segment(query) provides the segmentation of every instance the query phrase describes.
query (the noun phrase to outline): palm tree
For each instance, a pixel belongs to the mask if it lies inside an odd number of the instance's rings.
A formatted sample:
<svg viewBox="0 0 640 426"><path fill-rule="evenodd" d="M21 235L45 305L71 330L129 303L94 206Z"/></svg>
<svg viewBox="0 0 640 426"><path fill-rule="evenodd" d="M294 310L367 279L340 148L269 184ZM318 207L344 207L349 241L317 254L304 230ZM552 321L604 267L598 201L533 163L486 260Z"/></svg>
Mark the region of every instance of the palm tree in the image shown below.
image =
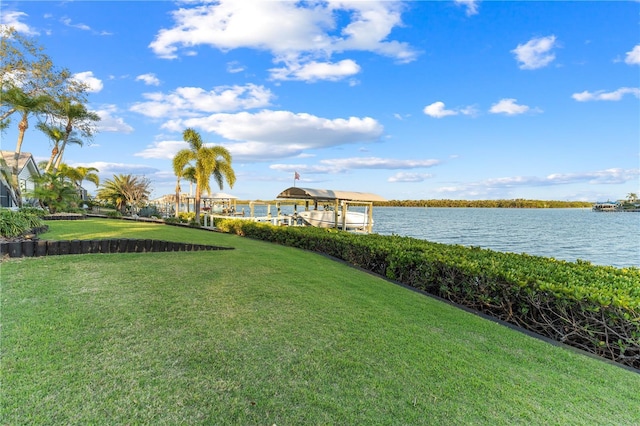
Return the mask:
<svg viewBox="0 0 640 426"><path fill-rule="evenodd" d="M100 171L94 167L89 167L79 166L74 168L77 174L78 180L74 181L78 186L82 186L82 184L85 180L94 183L98 187L100 183L99 175L96 173Z"/></svg>
<svg viewBox="0 0 640 426"><path fill-rule="evenodd" d="M12 184L16 193L18 205L21 206L21 196L18 182L19 162L20 155L25 133L29 126L28 119L30 114L38 114L44 111L45 107L52 101L50 97L43 95L30 96L17 87L13 86L2 92L2 104L9 107L20 114L21 120L18 125L18 138L14 154L14 163L12 169Z"/></svg>
<svg viewBox="0 0 640 426"><path fill-rule="evenodd" d="M39 176L32 177L35 187L31 195L39 200L42 206L48 208L50 213L55 213L59 211L67 211L72 208L76 208L79 204L80 198L72 182L61 173L56 173L46 172Z"/></svg>
<svg viewBox="0 0 640 426"><path fill-rule="evenodd" d="M627 200L631 203L637 201L638 197L636 193L630 193L628 194L627 195Z"/></svg>
<svg viewBox="0 0 640 426"><path fill-rule="evenodd" d="M232 188L236 179L234 171L231 165L232 159L231 155L227 149L221 146L205 146L198 132L188 127L183 133L183 140L189 144L189 148L186 148L178 152L173 159L173 164L174 172L182 174L188 164L194 168L194 175L196 184L195 193L195 218L199 221L200 211L201 195L203 191L210 192L210 177L212 176L222 191L225 179Z"/></svg>
<svg viewBox="0 0 640 426"><path fill-rule="evenodd" d="M65 130L61 127L45 123L38 123L37 128L50 138L53 144L50 158L48 161L43 167L44 173L51 171L55 160L60 150L60 143L64 141L65 135ZM75 132L72 132L68 138L67 143L77 144L81 146L83 145L83 141L76 136Z"/></svg>
<svg viewBox="0 0 640 426"><path fill-rule="evenodd" d="M189 183L189 199L193 194L193 185L196 184L196 174L195 167L191 166L189 166L184 169L182 174L182 178L186 179ZM189 212L190 204L189 200L188 202L187 200L187 212Z"/></svg>
<svg viewBox="0 0 640 426"><path fill-rule="evenodd" d="M85 138L91 138L95 131L95 122L99 121L100 117L96 113L89 111L83 104L75 102L68 98L64 97L54 105L54 113L56 117L64 122L64 137L58 152L53 169L55 172L60 166L67 143L73 142L74 138L72 134L75 128L79 130L81 136Z"/></svg>
<svg viewBox="0 0 640 426"><path fill-rule="evenodd" d="M173 166L174 168L174 173L177 177L176 185L175 190L176 190L175 199L175 217L179 217L180 201L180 195L181 189L180 182L183 178L188 180L190 186L189 195L193 194L192 193L192 184L195 183L195 167L190 166L188 167L174 162ZM189 211L189 204L187 204L187 211ZM184 167L181 169L176 169L176 167L180 167Z"/></svg>
<svg viewBox="0 0 640 426"><path fill-rule="evenodd" d="M84 180L94 183L98 188L99 184L99 177L97 173L94 173L99 171L97 168L80 166L76 167L72 167L62 163L58 172L73 183L82 200L86 200L82 184Z"/></svg>
<svg viewBox="0 0 640 426"><path fill-rule="evenodd" d="M135 207L148 200L150 192L148 179L130 175L124 175L114 175L113 179L107 179L101 186L97 193L97 198L107 201L112 202L121 213L125 213L127 207Z"/></svg>

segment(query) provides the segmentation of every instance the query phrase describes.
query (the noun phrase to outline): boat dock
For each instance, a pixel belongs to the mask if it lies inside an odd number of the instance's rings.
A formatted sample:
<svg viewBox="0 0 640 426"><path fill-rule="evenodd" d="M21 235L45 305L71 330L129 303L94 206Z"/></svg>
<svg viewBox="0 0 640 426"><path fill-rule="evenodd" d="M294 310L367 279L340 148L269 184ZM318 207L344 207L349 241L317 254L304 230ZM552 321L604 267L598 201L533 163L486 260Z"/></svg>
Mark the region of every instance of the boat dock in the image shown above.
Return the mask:
<svg viewBox="0 0 640 426"><path fill-rule="evenodd" d="M204 213L204 227L212 227L216 218L232 218L267 223L278 226L312 226L345 230L345 231L371 233L373 225L373 201L387 201L378 195L367 193L308 188L290 187L281 192L277 197L279 200L268 202L261 201L248 203L248 212L244 208L236 209L236 203L229 211L221 213ZM351 207L359 207L361 211L348 210ZM261 210L261 215L256 215L257 208ZM288 213L283 213L283 207L287 207Z"/></svg>

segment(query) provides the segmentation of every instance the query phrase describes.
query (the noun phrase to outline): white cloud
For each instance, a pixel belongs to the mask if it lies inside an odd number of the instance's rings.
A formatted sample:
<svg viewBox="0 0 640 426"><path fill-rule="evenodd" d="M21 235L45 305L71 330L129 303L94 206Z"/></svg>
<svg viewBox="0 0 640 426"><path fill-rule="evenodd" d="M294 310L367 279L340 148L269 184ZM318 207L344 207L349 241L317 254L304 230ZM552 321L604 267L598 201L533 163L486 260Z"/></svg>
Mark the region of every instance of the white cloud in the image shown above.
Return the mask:
<svg viewBox="0 0 640 426"><path fill-rule="evenodd" d="M428 179L433 177L431 174L417 173L412 173L400 172L388 178L388 182L395 183L401 182L402 183L416 183L423 182Z"/></svg>
<svg viewBox="0 0 640 426"><path fill-rule="evenodd" d="M475 116L477 115L477 111L475 106L467 106L462 108L450 109L446 109L445 105L442 101L438 101L424 107L423 111L425 115L436 118L442 118L447 116L458 115L460 114L464 115Z"/></svg>
<svg viewBox="0 0 640 426"><path fill-rule="evenodd" d="M499 114L516 115L525 113L530 110L530 107L523 105L517 105L517 100L512 98L502 99L491 107L489 111L490 113Z"/></svg>
<svg viewBox="0 0 640 426"><path fill-rule="evenodd" d="M160 30L155 39L149 46L159 56L165 58L176 58L179 46L191 48L198 45L208 45L224 50L229 50L244 47L267 50L280 54L291 51L296 52L304 50L316 40L316 44L320 44L324 30L331 26L331 18L329 12L321 13L322 9L311 9L297 8L294 2L233 1L223 0L218 3L193 7L183 7L171 13L176 23L173 28Z"/></svg>
<svg viewBox="0 0 640 426"><path fill-rule="evenodd" d="M555 34L547 37L534 38L523 44L519 44L514 50L510 51L515 54L517 60L520 64L519 69L536 69L544 67L551 63L555 58L555 54L550 51L557 46Z"/></svg>
<svg viewBox="0 0 640 426"><path fill-rule="evenodd" d="M584 91L580 93L574 93L572 96L573 99L580 102L593 101L620 101L624 95L629 94L638 98L640 98L640 88L632 87L623 87L611 92L606 92L602 90L594 92Z"/></svg>
<svg viewBox="0 0 640 426"><path fill-rule="evenodd" d="M123 118L114 116L113 114L117 113L117 107L114 105L106 105L99 109L94 111L92 111L100 116L101 120L97 124L98 131L103 132L130 133L135 129L125 122Z"/></svg>
<svg viewBox="0 0 640 426"><path fill-rule="evenodd" d="M460 6L464 6L466 9L466 16L470 16L478 14L478 7L479 0L454 0L454 3Z"/></svg>
<svg viewBox="0 0 640 426"><path fill-rule="evenodd" d="M177 152L184 148L188 147L187 143L183 141L159 141L147 146L143 151L133 154L136 156L149 159L166 159L171 160Z"/></svg>
<svg viewBox="0 0 640 426"><path fill-rule="evenodd" d="M340 37L333 37L330 52L340 52L352 50L369 51L395 58L398 62L405 63L413 61L417 54L407 43L386 40L394 28L402 25L401 14L404 7L401 2L382 1L362 2L358 1L331 2L327 3L334 11L349 12L351 21L347 26L342 29Z"/></svg>
<svg viewBox="0 0 640 426"><path fill-rule="evenodd" d="M302 148L294 144L286 145L281 145L258 142L242 142L238 143L204 143L207 145L218 145L223 146L229 150L232 155L234 162L259 162L270 161L274 159L293 157L303 157ZM149 159L164 159L171 160L179 150L189 147L185 141L159 141L148 146L143 150L133 155Z"/></svg>
<svg viewBox="0 0 640 426"><path fill-rule="evenodd" d="M328 119L307 114L297 114L286 111L275 111L265 110L254 114L243 112L235 114L214 114L209 117L171 120L163 126L170 131L180 131L187 127L191 127L216 134L225 139L215 144L226 146L236 161L261 161L305 155L307 150L322 149L347 144L373 141L378 139L383 131L383 127L374 119L367 117L362 118L352 117L345 119ZM148 158L171 158L177 151L175 142L157 142L136 155Z"/></svg>
<svg viewBox="0 0 640 426"><path fill-rule="evenodd" d="M403 121L406 119L408 119L410 116L410 114L407 114L403 115L399 113L394 113L393 116L395 118L398 120Z"/></svg>
<svg viewBox="0 0 640 426"><path fill-rule="evenodd" d="M252 84L248 84L244 86L220 86L208 91L195 87L180 87L170 93L166 94L159 92L142 94L148 101L135 103L129 110L154 118L197 116L203 113L211 113L264 107L269 105L273 97L271 90Z"/></svg>
<svg viewBox="0 0 640 426"><path fill-rule="evenodd" d="M373 157L357 157L355 158L336 159L326 160L322 160L319 162L331 165L340 169L397 169L420 168L431 167L441 163L439 160L432 159L422 160L403 160L383 158Z"/></svg>
<svg viewBox="0 0 640 426"><path fill-rule="evenodd" d="M157 173L158 169L146 165L138 164L117 163L101 162L92 162L88 163L81 163L86 167L94 167L99 170L100 176L105 176L110 179L115 174L129 174L140 175Z"/></svg>
<svg viewBox="0 0 640 426"><path fill-rule="evenodd" d="M426 106L422 111L427 115L436 118L441 118L452 115L456 115L459 113L453 110L449 110L445 109L445 105L442 101L438 101Z"/></svg>
<svg viewBox="0 0 640 426"><path fill-rule="evenodd" d="M630 169L613 168L609 169L579 173L563 173L553 174L543 177L528 177L518 176L487 179L482 181L461 184L457 185L438 188L435 192L442 193L461 193L469 195L473 195L486 194L490 191L516 187L536 187L553 186L584 183L592 185L603 184L620 184L635 180L640 177L640 169Z"/></svg>
<svg viewBox="0 0 640 426"><path fill-rule="evenodd" d="M245 70L245 67L238 62L236 61L232 61L228 63L227 64L227 71L230 73L237 73L241 72Z"/></svg>
<svg viewBox="0 0 640 426"><path fill-rule="evenodd" d="M278 159L294 157L300 157L304 156L304 149L307 147L296 144L278 144L261 142L247 141L226 145L227 149L233 154L234 161L251 162L264 162Z"/></svg>
<svg viewBox="0 0 640 426"><path fill-rule="evenodd" d="M440 161L431 159L423 160L406 160L371 157L353 157L351 158L337 158L320 160L318 164L313 165L297 164L274 164L270 166L271 169L285 172L298 171L307 174L329 173L334 174L356 169L383 169L388 170L422 168L431 167L441 163ZM413 174L414 178L420 175L423 179L429 175L423 174ZM395 176L406 174L405 178L408 179L409 174L403 173L399 173Z"/></svg>
<svg viewBox="0 0 640 426"><path fill-rule="evenodd" d="M154 73L148 73L137 76L135 80L144 82L147 85L159 86L160 85L160 81Z"/></svg>
<svg viewBox="0 0 640 426"><path fill-rule="evenodd" d="M287 64L286 68L275 68L270 70L272 79L277 80L289 80L316 81L320 80L337 81L354 75L360 72L360 66L353 60L347 59L336 63L311 61L303 64L296 63L292 64Z"/></svg>
<svg viewBox="0 0 640 426"><path fill-rule="evenodd" d="M629 64L630 65L640 65L640 44L638 44L630 51L626 53L625 63Z"/></svg>
<svg viewBox="0 0 640 426"><path fill-rule="evenodd" d="M215 3L181 8L172 13L175 24L173 28L160 30L149 46L158 56L170 59L177 58L180 48L187 48L192 54L194 46L207 45L225 51L238 48L248 48L268 51L273 55L275 63L284 63L286 67L273 70L275 77L300 79L307 75L313 80L327 79L319 76L330 76L334 79L343 74L351 75L359 70L353 61L333 64L329 60L333 54L349 51L367 51L390 57L401 63L411 62L418 54L406 43L388 39L393 29L402 25L401 15L404 5L400 2L378 1L314 2L310 3L292 2L277 2L254 0L222 0ZM325 69L315 69L319 58L325 65Z"/></svg>
<svg viewBox="0 0 640 426"><path fill-rule="evenodd" d="M40 33L27 24L20 21L25 18L29 16L26 13L17 11L10 11L4 10L0 15L0 25L9 27L13 27L17 32L22 33L28 35L38 35Z"/></svg>
<svg viewBox="0 0 640 426"><path fill-rule="evenodd" d="M551 174L541 180L540 184L548 184L552 185L563 184L580 183L585 182L589 184L617 184L624 183L629 181L636 180L640 177L640 169L630 169L612 168L598 171L580 173L558 174Z"/></svg>
<svg viewBox="0 0 640 426"><path fill-rule="evenodd" d="M474 117L478 115L478 112L476 106L472 105L459 109L459 112L464 115L474 116Z"/></svg>
<svg viewBox="0 0 640 426"><path fill-rule="evenodd" d="M87 85L88 89L88 92L95 93L99 92L103 89L103 84L101 80L95 77L91 71L87 71L85 72L77 73L73 75L73 78L78 81Z"/></svg>
<svg viewBox="0 0 640 426"><path fill-rule="evenodd" d="M84 24L76 24L72 23L71 19L67 17L61 18L61 22L65 25L69 27L76 28L85 31L91 31L91 29L88 25Z"/></svg>
<svg viewBox="0 0 640 426"><path fill-rule="evenodd" d="M229 140L240 141L256 141L277 144L294 144L310 148L324 147L366 141L371 141L379 138L382 133L383 128L375 119L367 117L362 118L352 117L345 119L328 119L304 113L295 113L287 111L264 110L256 113L242 112L235 114L216 114L206 117L171 121L165 126L169 130L175 131L188 127L196 127L208 132L214 132Z"/></svg>

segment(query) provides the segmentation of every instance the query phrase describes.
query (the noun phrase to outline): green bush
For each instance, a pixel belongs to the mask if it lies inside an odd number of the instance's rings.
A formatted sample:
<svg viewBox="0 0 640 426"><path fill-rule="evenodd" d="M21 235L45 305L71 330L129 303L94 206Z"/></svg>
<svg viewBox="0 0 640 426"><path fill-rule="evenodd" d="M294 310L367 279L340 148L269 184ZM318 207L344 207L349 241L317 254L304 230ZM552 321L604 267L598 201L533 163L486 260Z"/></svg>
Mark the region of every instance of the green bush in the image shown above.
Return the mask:
<svg viewBox="0 0 640 426"><path fill-rule="evenodd" d="M122 213L120 211L116 210L111 210L113 211L108 211L106 212L106 216L112 218L118 218L122 217Z"/></svg>
<svg viewBox="0 0 640 426"><path fill-rule="evenodd" d="M504 253L473 247L440 244L408 237L354 234L330 229L299 227L278 227L267 224L236 219L219 221L216 225L222 231L324 253L397 281L581 349L640 369L640 269L597 266L585 261L569 262L524 254Z"/></svg>
<svg viewBox="0 0 640 426"><path fill-rule="evenodd" d="M0 209L0 236L7 238L11 238L20 236L36 228L42 228L44 224L41 218L28 211L15 211L4 209Z"/></svg>
<svg viewBox="0 0 640 426"><path fill-rule="evenodd" d="M48 213L47 211L41 208L35 207L20 207L19 211L26 214L30 214L41 218L47 215Z"/></svg>
<svg viewBox="0 0 640 426"><path fill-rule="evenodd" d="M195 219L195 212L181 212L179 213L178 214L178 219L179 217L181 223L189 223L194 221Z"/></svg>
<svg viewBox="0 0 640 426"><path fill-rule="evenodd" d="M151 217L153 216L158 217L160 216L160 212L158 210L155 206L147 206L142 208L141 208L138 214L141 217Z"/></svg>

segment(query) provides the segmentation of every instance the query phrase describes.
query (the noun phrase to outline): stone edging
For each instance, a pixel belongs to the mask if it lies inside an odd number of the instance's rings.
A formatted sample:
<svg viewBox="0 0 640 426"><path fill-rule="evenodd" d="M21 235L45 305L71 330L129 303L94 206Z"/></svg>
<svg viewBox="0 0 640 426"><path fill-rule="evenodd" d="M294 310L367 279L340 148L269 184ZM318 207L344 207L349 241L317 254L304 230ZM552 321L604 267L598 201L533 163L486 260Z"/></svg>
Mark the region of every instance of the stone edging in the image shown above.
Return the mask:
<svg viewBox="0 0 640 426"><path fill-rule="evenodd" d="M23 257L35 257L56 255L102 253L136 253L159 252L192 251L234 250L230 247L224 247L146 239L103 239L99 240L27 240L16 242L0 242L0 257L7 255L12 258Z"/></svg>

